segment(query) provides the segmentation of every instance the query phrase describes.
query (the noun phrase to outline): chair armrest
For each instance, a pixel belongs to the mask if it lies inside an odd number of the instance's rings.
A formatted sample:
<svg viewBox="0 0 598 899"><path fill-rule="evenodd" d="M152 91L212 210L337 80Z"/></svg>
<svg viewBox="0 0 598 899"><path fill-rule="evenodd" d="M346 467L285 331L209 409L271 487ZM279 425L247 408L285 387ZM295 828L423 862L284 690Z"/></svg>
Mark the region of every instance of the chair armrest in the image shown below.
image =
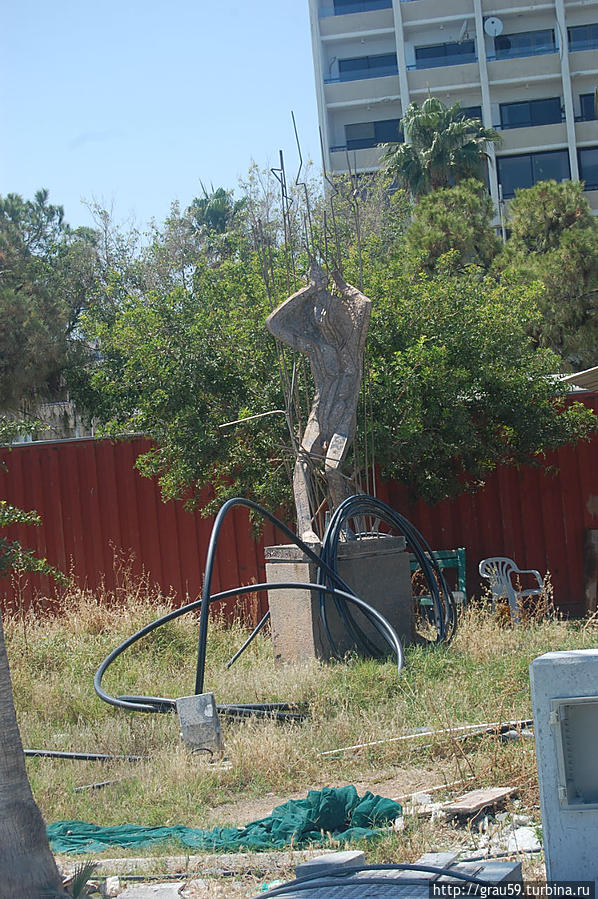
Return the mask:
<svg viewBox="0 0 598 899"><path fill-rule="evenodd" d="M544 580L538 571L534 569L518 569L510 574L526 574L528 573L535 576L537 580L539 587L543 588L544 584Z"/></svg>

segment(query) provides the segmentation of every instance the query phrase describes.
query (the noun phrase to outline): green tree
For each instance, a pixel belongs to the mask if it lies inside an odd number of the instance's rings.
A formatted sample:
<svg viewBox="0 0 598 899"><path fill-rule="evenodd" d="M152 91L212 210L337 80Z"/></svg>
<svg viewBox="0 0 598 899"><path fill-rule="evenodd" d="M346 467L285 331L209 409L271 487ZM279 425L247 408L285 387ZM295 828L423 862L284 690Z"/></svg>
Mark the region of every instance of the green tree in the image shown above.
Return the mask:
<svg viewBox="0 0 598 899"><path fill-rule="evenodd" d="M104 424L105 431L113 434L139 432L154 438L157 446L139 459L137 465L145 474L158 475L165 497L181 496L192 486L198 495L207 484L214 489L215 503L240 492L274 504L288 499L285 446L289 439L284 416L278 413L270 419L251 421L241 426L221 427L239 418L283 408L277 352L263 325L270 308L257 256L246 249L245 253L214 268L206 259L199 260L194 271L192 292L179 287L167 292L156 291L128 298L111 310L95 306L83 320L86 335L99 347L101 358L89 370L89 378L79 394Z"/></svg>
<svg viewBox="0 0 598 899"><path fill-rule="evenodd" d="M43 396L58 385L67 360L70 342L74 336L81 311L94 299L97 284L95 269L96 256L95 235L90 229L71 230L65 223L62 208L48 203L48 191L39 191L32 202L12 193L0 198L0 408L14 408L26 400Z"/></svg>
<svg viewBox="0 0 598 899"><path fill-rule="evenodd" d="M488 143L500 143L500 135L493 129L484 127L480 120L465 117L459 103L448 108L436 97L428 97L421 106L411 102L400 124L408 142L388 145L383 161L386 171L417 198L436 189L449 186L465 178L482 178Z"/></svg>
<svg viewBox="0 0 598 899"><path fill-rule="evenodd" d="M289 278L289 261L284 246L268 245L268 290L263 279L262 255L247 238L239 238L233 256L214 267L206 256L198 260L189 289L161 290L129 296L108 311L94 306L83 319L88 337L98 346L100 358L89 374L90 404L110 433L142 432L154 437L157 446L137 462L146 474L158 474L165 496L188 495L188 488L214 487L212 509L224 499L239 492L271 507L291 504L289 470L292 451L285 414L286 404L281 366L293 382L304 424L311 403L309 374L267 334L263 323L272 306L301 285L301 278ZM391 241L383 252L374 237L368 234L359 253L347 238L342 247L344 274L350 283L360 282L374 303L369 348L371 428L377 456L386 474L400 479L418 495L433 501L473 485L500 462L520 462L558 444L588 435L597 422L590 411L580 407L562 409L547 375L557 369L558 360L550 352L532 347L528 333L537 320L537 287L502 284L475 267L455 263L450 253L434 263L433 273L415 272L399 241ZM303 432L300 420L290 421L295 438ZM296 257L296 266L306 266L306 257ZM483 216L481 200L476 196L477 214Z"/></svg>
<svg viewBox="0 0 598 899"><path fill-rule="evenodd" d="M580 183L544 181L531 188L517 191L510 205L508 222L510 237L502 253L495 261L495 270L506 283L519 284L539 283L543 288L538 294L541 317L534 325L533 336L537 343L551 348L576 368L590 367L598 363L598 222L591 212Z"/></svg>
<svg viewBox="0 0 598 899"><path fill-rule="evenodd" d="M445 270L440 266L434 275L420 274L415 280L398 267L378 276L370 294L377 298L373 313L370 340L370 356L373 412L371 422L375 437L376 454L385 474L409 486L415 496L434 502L478 485L496 465L541 461L546 450L585 437L598 427L593 412L578 404L566 407L555 393L552 377L558 361L550 351L534 349L527 333L538 315L535 299L537 288L503 286L490 277L481 278L475 270L455 274L449 262Z"/></svg>
<svg viewBox="0 0 598 899"><path fill-rule="evenodd" d="M451 188L440 188L421 198L413 212L413 219L405 234L405 249L418 268L430 274L434 272L440 259L450 253L452 266L459 270L469 264L474 264L485 270L489 269L492 262L501 249L502 245L492 225L494 210L491 199L482 183L473 179L468 179Z"/></svg>

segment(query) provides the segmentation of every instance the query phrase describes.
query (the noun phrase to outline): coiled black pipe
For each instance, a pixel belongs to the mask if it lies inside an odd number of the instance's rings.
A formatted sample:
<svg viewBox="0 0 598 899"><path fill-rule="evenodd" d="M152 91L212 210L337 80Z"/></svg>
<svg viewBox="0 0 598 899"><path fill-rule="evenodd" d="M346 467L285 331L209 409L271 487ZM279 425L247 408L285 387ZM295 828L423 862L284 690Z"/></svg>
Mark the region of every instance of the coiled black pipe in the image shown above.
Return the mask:
<svg viewBox="0 0 598 899"><path fill-rule="evenodd" d="M369 496L357 495L348 498L336 509L328 525L322 544L321 558L326 564L318 569L318 584L330 585L327 569L336 570L338 547L341 536L349 521L360 516L370 516L390 526L406 539L407 548L413 552L423 572L431 594L438 642L447 642L453 635L456 623L456 614L454 600L443 574L429 546L422 535L408 520L379 499ZM381 656L380 650L372 644L368 637L359 626L343 602L336 596L332 597L342 621L355 640L368 655ZM324 597L321 593L320 602L320 612L331 648L336 651L333 638L328 625ZM383 538L391 535L378 532L372 535Z"/></svg>
<svg viewBox="0 0 598 899"><path fill-rule="evenodd" d="M144 696L125 696L113 697L102 688L102 679L107 669L127 648L163 624L203 606L203 598L174 610L142 628L118 646L103 660L94 677L94 689L101 699L111 705L133 711L152 712L166 712L176 709L176 700L162 697ZM284 582L272 584L268 583L240 587L214 594L211 598L213 602L247 593L294 588L338 594L346 601L373 615L377 620L390 646L396 655L398 671L402 668L404 661L402 646L397 634L383 616L358 597L344 591L329 588L313 583ZM277 717L277 711L285 712L285 720L291 714L296 717L290 705L274 703L265 706L253 704L249 705L219 706L218 710L224 712L235 709L241 714L249 709L253 713L261 711L270 716Z"/></svg>
<svg viewBox="0 0 598 899"><path fill-rule="evenodd" d="M351 605L357 607L375 628L396 658L399 672L404 664L404 655L400 639L390 624L379 612L355 595L336 570L336 554L341 531L348 520L359 514L371 514L400 530L415 553L427 579L435 604L438 640L445 640L454 627L454 611L451 594L429 548L419 533L401 516L384 503L371 497L355 496L345 501L336 511L327 530L320 555L270 512L251 500L236 497L224 503L215 519L208 548L201 599L174 610L141 629L121 643L103 660L94 677L94 689L102 700L112 705L133 711L152 712L166 712L176 709L176 700L164 697L142 696L111 696L102 688L102 679L109 666L130 646L163 624L199 608L200 616L195 687L195 694L203 693L206 661L209 606L213 602L247 593L293 588L317 590L321 597L331 595L350 631L371 654L380 654L358 627L350 612ZM236 506L244 506L270 521L310 559L318 566L318 584L285 583L249 585L211 595L211 585L219 534L226 515ZM262 705L248 705L218 706L218 712L244 716L250 714L289 720L303 717L297 708L286 704L275 703ZM265 616L233 660L246 648L265 622Z"/></svg>

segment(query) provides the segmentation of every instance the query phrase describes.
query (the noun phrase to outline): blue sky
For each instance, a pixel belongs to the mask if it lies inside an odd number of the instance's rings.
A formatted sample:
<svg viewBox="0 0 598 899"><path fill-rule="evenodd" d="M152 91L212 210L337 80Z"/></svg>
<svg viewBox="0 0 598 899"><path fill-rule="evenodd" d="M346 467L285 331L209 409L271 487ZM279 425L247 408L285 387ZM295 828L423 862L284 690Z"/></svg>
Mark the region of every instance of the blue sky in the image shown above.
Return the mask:
<svg viewBox="0 0 598 899"><path fill-rule="evenodd" d="M319 143L307 0L64 0L14 0L4 5L0 57L0 110L2 125L0 152L0 194L15 192L30 198L39 187L49 188L51 201L64 206L68 223L75 225L91 223L82 199L95 199L113 208L117 222L133 218L139 226L163 219L175 198L185 207L201 190L200 183L235 188L253 160L261 166L277 165L279 148L284 151L287 170L294 174L298 160L291 116L295 112L304 157L319 162Z"/></svg>

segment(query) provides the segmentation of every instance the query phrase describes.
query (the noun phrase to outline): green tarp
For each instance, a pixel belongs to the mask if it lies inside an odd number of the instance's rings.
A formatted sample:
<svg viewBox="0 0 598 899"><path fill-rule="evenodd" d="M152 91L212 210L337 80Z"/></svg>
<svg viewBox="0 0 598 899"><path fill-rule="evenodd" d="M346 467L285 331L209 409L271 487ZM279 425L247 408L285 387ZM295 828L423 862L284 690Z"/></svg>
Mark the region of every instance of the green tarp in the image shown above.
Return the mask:
<svg viewBox="0 0 598 899"><path fill-rule="evenodd" d="M393 820L401 813L400 803L367 792L360 799L354 786L341 788L325 788L320 791L311 790L305 799L289 801L275 808L270 816L253 822L242 828L226 827L207 830L179 826L169 827L146 827L137 825L99 826L81 821L63 821L48 826L47 831L53 852L60 853L100 852L114 846L130 848L141 847L167 840L175 840L194 850L227 851L254 851L292 847L296 848L326 842L329 834L342 843L377 836L381 833L379 827Z"/></svg>

